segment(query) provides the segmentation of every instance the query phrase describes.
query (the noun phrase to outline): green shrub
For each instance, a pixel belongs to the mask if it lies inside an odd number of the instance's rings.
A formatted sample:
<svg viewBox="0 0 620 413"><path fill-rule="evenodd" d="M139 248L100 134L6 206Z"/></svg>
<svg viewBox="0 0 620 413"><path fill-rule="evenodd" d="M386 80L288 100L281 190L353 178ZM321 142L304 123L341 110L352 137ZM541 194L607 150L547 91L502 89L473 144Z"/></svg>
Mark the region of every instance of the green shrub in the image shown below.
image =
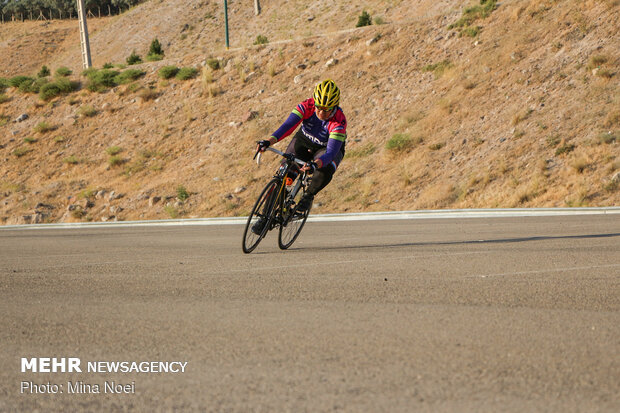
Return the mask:
<svg viewBox="0 0 620 413"><path fill-rule="evenodd" d="M69 69L68 68L63 66L63 67L58 68L56 71L56 75L65 77L71 75L73 72Z"/></svg>
<svg viewBox="0 0 620 413"><path fill-rule="evenodd" d="M86 76L88 77L89 81L87 85L87 89L93 92L102 92L109 88L117 85L116 79L120 72L116 71L107 69L103 69L101 70L96 70L88 72Z"/></svg>
<svg viewBox="0 0 620 413"><path fill-rule="evenodd" d="M112 63L108 62L104 64L102 68L105 69L111 69L115 66Z"/></svg>
<svg viewBox="0 0 620 413"><path fill-rule="evenodd" d="M164 66L158 71L158 75L160 78L167 79L174 77L179 71L179 68L175 66Z"/></svg>
<svg viewBox="0 0 620 413"><path fill-rule="evenodd" d="M466 8L465 9L461 18L454 23L449 25L447 29L460 28L465 28L469 26L474 22L479 19L483 19L488 17L497 7L497 0L481 0L479 5L474 6Z"/></svg>
<svg viewBox="0 0 620 413"><path fill-rule="evenodd" d="M79 163L79 160L73 155L70 156L63 159L63 162L70 165L75 165Z"/></svg>
<svg viewBox="0 0 620 413"><path fill-rule="evenodd" d="M126 59L126 61L128 65L132 65L142 63L142 61L141 57L137 54L136 53L135 49L130 56Z"/></svg>
<svg viewBox="0 0 620 413"><path fill-rule="evenodd" d="M189 198L189 194L186 189L183 185L181 185L177 187L177 197L180 201L184 201L188 199Z"/></svg>
<svg viewBox="0 0 620 413"><path fill-rule="evenodd" d="M176 75L176 78L180 80L186 80L194 78L197 76L197 69L196 69L192 67L184 67L179 70Z"/></svg>
<svg viewBox="0 0 620 413"><path fill-rule="evenodd" d="M130 83L146 74L146 72L138 69L127 69L116 76L115 81L118 84L125 84Z"/></svg>
<svg viewBox="0 0 620 413"><path fill-rule="evenodd" d="M59 87L56 83L49 83L44 85L40 88L39 95L40 99L46 101L48 101L54 98L62 93Z"/></svg>
<svg viewBox="0 0 620 413"><path fill-rule="evenodd" d="M156 38L151 42L148 55L164 55L164 52L158 39Z"/></svg>
<svg viewBox="0 0 620 413"><path fill-rule="evenodd" d="M19 86L19 91L23 93L39 93L41 87L50 82L47 78L39 78L35 79L31 79L23 81Z"/></svg>
<svg viewBox="0 0 620 413"><path fill-rule="evenodd" d="M10 99L6 94L2 93L0 93L0 104L4 103L9 101Z"/></svg>
<svg viewBox="0 0 620 413"><path fill-rule="evenodd" d="M117 146L111 146L113 147L109 147L106 149L106 153L112 156L119 154L123 150L121 147Z"/></svg>
<svg viewBox="0 0 620 413"><path fill-rule="evenodd" d="M123 159L119 156L111 156L108 162L111 167L114 167L122 164L123 163Z"/></svg>
<svg viewBox="0 0 620 413"><path fill-rule="evenodd" d="M164 55L152 54L150 54L146 56L146 60L150 62L163 60Z"/></svg>
<svg viewBox="0 0 620 413"><path fill-rule="evenodd" d="M482 28L481 26L470 26L468 27L463 29L460 34L462 36L464 35L470 37L476 37L480 32Z"/></svg>
<svg viewBox="0 0 620 413"><path fill-rule="evenodd" d="M9 79L5 78L0 78L0 92L2 92L6 89L11 86L10 81Z"/></svg>
<svg viewBox="0 0 620 413"><path fill-rule="evenodd" d="M445 143L435 143L437 144L433 144L429 145L429 149L435 151L439 150L445 146Z"/></svg>
<svg viewBox="0 0 620 413"><path fill-rule="evenodd" d="M24 77L24 78L20 80L17 86L16 86L19 91L27 94L35 80L34 78L26 77Z"/></svg>
<svg viewBox="0 0 620 413"><path fill-rule="evenodd" d="M402 133L395 133L386 143L385 148L390 151L395 152L400 152L405 151L412 147L413 142L410 134Z"/></svg>
<svg viewBox="0 0 620 413"><path fill-rule="evenodd" d="M363 11L359 17L358 15L358 20L356 26L357 27L362 27L372 25L372 21L371 17L368 12L364 11Z"/></svg>
<svg viewBox="0 0 620 413"><path fill-rule="evenodd" d="M255 40L253 44L256 45L260 45L269 43L269 42L266 36L260 35L258 35Z"/></svg>
<svg viewBox="0 0 620 413"><path fill-rule="evenodd" d="M212 70L216 70L220 69L220 62L219 60L214 58L209 58L211 59L207 59L206 63Z"/></svg>
<svg viewBox="0 0 620 413"><path fill-rule="evenodd" d="M51 73L48 67L44 65L43 65L40 71L38 72L37 77L40 78L50 76Z"/></svg>
<svg viewBox="0 0 620 413"><path fill-rule="evenodd" d="M23 139L24 143L32 144L37 142L37 139L32 137L27 137Z"/></svg>
<svg viewBox="0 0 620 413"><path fill-rule="evenodd" d="M93 107L90 105L83 105L78 111L79 115L83 117L92 117L96 115L97 114L97 110Z"/></svg>
<svg viewBox="0 0 620 413"><path fill-rule="evenodd" d="M32 151L32 149L25 147L21 147L16 149L11 153L15 156L19 158L23 156Z"/></svg>
<svg viewBox="0 0 620 413"><path fill-rule="evenodd" d="M173 206L169 205L166 205L164 208L165 212L170 216L170 218L174 219L178 218L179 214L179 213L178 209Z"/></svg>
<svg viewBox="0 0 620 413"><path fill-rule="evenodd" d="M94 68L93 66L82 71L81 75L88 78L89 77L94 74L98 72L98 69ZM108 69L106 68L104 67L104 69Z"/></svg>
<svg viewBox="0 0 620 413"><path fill-rule="evenodd" d="M40 87L39 92L39 96L41 100L48 101L61 94L67 94L71 92L75 91L79 89L79 82L73 81L72 81L63 77L57 79L53 82L47 83Z"/></svg>
<svg viewBox="0 0 620 413"><path fill-rule="evenodd" d="M16 76L8 80L9 85L16 88L19 88L21 84L25 82L29 82L31 83L35 80L32 78L27 76L23 76L19 75L21 76Z"/></svg>
<svg viewBox="0 0 620 413"><path fill-rule="evenodd" d="M57 78L53 83L58 86L61 92L67 94L76 91L80 88L80 82L76 81L72 81L66 78L62 77L61 78Z"/></svg>
<svg viewBox="0 0 620 413"><path fill-rule="evenodd" d="M147 60L149 61L153 61L162 60L164 55L164 52L158 39L156 37L151 43L148 54L147 55Z"/></svg>
<svg viewBox="0 0 620 413"><path fill-rule="evenodd" d="M422 70L425 72L433 72L433 73L436 79L442 76L446 69L450 68L453 66L451 62L447 59L437 63L424 66Z"/></svg>
<svg viewBox="0 0 620 413"><path fill-rule="evenodd" d="M40 122L34 127L34 131L42 134L51 131L55 129L55 128L46 122Z"/></svg>

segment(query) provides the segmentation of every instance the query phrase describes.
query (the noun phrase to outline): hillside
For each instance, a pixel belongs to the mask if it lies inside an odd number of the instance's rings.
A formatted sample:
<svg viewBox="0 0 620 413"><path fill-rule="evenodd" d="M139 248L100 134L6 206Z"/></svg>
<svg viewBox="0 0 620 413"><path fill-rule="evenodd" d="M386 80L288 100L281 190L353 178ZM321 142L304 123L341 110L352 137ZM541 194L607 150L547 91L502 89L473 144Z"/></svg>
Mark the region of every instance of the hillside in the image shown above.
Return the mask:
<svg viewBox="0 0 620 413"><path fill-rule="evenodd" d="M134 66L147 72L133 84L117 86L102 93L81 90L45 103L38 96L7 88L0 110L0 220L3 224L91 220L122 220L245 215L276 165L275 158L258 168L251 162L255 141L273 132L300 100L309 97L315 82L330 76L342 87L342 107L348 118L347 154L333 182L316 200L314 212L327 212L496 207L604 206L620 205L620 81L620 3L615 0L515 0L502 2L489 16L472 22L477 36L459 35L460 28L448 29L473 1L418 1L415 8L403 1L334 2L318 0L305 10L301 1L262 1L262 14L256 17L251 6L229 0L231 50L224 49L223 18L220 1L150 1L116 17L89 22L94 66L123 62L133 49L143 55L156 36L165 48L166 60ZM12 57L0 63L1 76L33 75L44 63L53 70L64 65L79 73L81 68L76 22L0 24L0 54ZM161 80L156 73L164 65L192 66L201 70L194 80ZM354 29L362 9L386 23ZM258 34L268 37L268 45L251 46ZM214 71L205 62L217 58L223 68ZM92 106L95 116L84 116L86 106ZM13 122L23 113L29 116L24 122ZM85 84L85 77L71 76Z"/></svg>

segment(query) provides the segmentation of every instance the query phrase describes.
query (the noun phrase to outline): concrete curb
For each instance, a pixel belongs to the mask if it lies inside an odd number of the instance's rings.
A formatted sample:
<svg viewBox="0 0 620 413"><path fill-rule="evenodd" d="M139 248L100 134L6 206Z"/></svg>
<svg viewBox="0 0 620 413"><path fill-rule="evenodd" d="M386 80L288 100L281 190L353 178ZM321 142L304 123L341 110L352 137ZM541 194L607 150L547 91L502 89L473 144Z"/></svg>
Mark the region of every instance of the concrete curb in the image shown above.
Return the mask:
<svg viewBox="0 0 620 413"><path fill-rule="evenodd" d="M551 216L598 215L620 214L620 207L597 207L593 208L556 208L490 209L433 210L384 212L327 214L310 215L307 222L327 222L389 220L423 219L472 218L534 217ZM163 220L130 221L110 222L60 223L0 226L0 231L9 230L59 229L130 227L206 225L240 225L246 223L247 217L226 217L224 218L206 218Z"/></svg>

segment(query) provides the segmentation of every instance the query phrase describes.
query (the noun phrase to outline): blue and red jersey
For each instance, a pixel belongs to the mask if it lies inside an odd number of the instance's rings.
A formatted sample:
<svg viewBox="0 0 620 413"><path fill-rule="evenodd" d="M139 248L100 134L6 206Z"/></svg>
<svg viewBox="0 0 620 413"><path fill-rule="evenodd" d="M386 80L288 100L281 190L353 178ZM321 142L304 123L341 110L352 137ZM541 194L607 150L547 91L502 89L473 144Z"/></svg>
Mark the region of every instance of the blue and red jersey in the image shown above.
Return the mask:
<svg viewBox="0 0 620 413"><path fill-rule="evenodd" d="M346 118L341 108L336 106L335 112L328 120L324 121L320 120L316 115L314 99L310 98L297 105L287 119L271 136L275 138L279 141L292 134L301 122L301 131L308 140L320 146L326 147L326 152L320 158L323 165L329 164L340 150L346 139Z"/></svg>

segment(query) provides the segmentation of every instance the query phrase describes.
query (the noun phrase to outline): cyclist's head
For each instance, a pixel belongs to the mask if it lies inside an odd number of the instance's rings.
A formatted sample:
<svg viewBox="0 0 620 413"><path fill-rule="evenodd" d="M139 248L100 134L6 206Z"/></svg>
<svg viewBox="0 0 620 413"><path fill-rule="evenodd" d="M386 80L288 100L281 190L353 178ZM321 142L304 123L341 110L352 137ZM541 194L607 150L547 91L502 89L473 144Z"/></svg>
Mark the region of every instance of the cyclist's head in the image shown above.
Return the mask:
<svg viewBox="0 0 620 413"><path fill-rule="evenodd" d="M328 79L321 82L315 86L313 95L315 106L328 110L333 108L339 104L340 94L339 88L338 88L333 80Z"/></svg>

